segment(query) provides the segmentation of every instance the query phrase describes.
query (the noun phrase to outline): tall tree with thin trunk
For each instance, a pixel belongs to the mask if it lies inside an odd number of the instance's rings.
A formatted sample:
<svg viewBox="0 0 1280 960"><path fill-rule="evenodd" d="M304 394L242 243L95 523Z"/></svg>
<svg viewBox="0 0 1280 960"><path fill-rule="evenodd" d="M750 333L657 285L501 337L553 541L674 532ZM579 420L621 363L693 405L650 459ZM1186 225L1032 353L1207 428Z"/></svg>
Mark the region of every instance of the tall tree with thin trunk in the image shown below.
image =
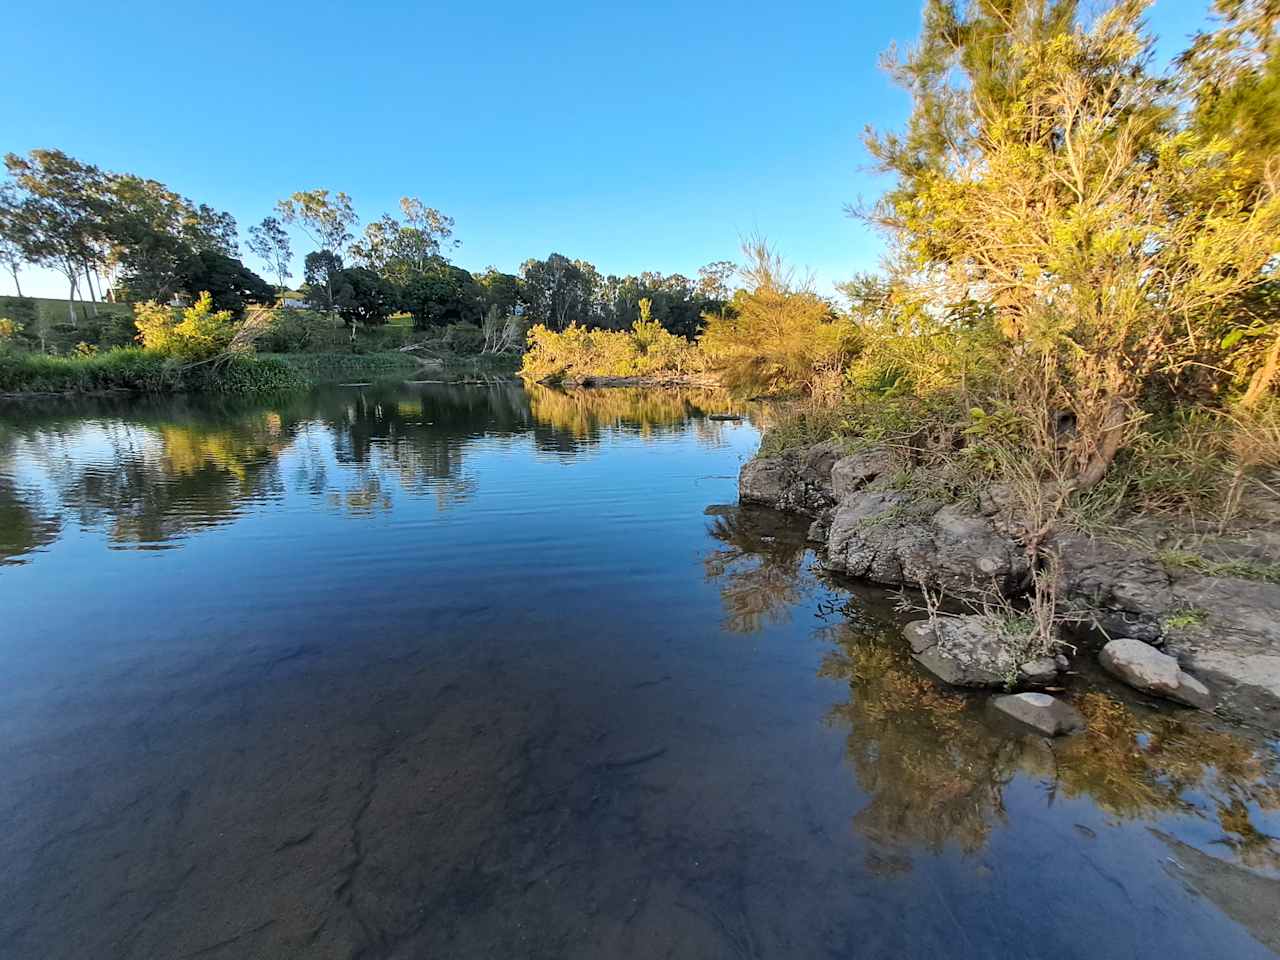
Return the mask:
<svg viewBox="0 0 1280 960"><path fill-rule="evenodd" d="M17 216L21 224L19 236L25 245L23 252L28 261L53 267L67 278L69 285L68 309L71 322L75 322L74 304L79 292L80 276L85 264L95 259L95 239L101 231L105 178L97 167L82 163L57 150L34 150L25 158L12 153L5 156L5 165L18 193Z"/></svg>
<svg viewBox="0 0 1280 960"><path fill-rule="evenodd" d="M277 217L267 216L259 224L249 227L248 249L270 266L278 281L279 292L283 294L286 289L286 282L291 276L289 268L291 256L290 238Z"/></svg>
<svg viewBox="0 0 1280 960"><path fill-rule="evenodd" d="M338 258L342 257L353 239L351 231L358 221L349 196L343 192L332 193L324 189L297 192L276 204L284 223L297 224L319 249ZM334 302L334 271L328 271L325 278L327 286L327 299L331 306Z"/></svg>

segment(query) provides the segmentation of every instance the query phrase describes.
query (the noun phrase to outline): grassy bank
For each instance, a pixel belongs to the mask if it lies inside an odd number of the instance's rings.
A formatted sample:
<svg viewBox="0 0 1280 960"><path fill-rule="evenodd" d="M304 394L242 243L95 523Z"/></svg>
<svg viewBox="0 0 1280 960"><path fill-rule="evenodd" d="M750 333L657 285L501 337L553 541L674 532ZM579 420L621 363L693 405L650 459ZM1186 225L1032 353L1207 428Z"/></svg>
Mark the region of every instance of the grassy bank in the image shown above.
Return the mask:
<svg viewBox="0 0 1280 960"><path fill-rule="evenodd" d="M93 355L62 357L23 353L0 353L0 393L15 394L81 393L117 391L152 393L187 392L225 393L255 393L294 389L305 386L307 381L279 359L245 356L232 358L220 363L193 366L137 348L122 348Z"/></svg>
<svg viewBox="0 0 1280 960"><path fill-rule="evenodd" d="M387 378L406 378L416 375L419 368L418 363L406 354L392 351L366 354L346 353L305 353L267 354L262 357L282 364L298 376L311 383L322 384L373 380Z"/></svg>

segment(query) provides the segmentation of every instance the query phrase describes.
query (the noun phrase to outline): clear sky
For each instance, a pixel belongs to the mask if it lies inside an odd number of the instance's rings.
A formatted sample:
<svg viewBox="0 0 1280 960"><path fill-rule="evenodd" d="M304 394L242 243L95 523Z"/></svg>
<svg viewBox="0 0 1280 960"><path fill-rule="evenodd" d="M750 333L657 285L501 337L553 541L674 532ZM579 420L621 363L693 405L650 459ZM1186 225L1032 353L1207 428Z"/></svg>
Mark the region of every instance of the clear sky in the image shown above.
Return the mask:
<svg viewBox="0 0 1280 960"><path fill-rule="evenodd" d="M691 276L707 261L735 258L742 235L764 232L794 264L811 269L822 287L877 264L882 241L865 226L843 215L844 203L877 196L882 187L860 142L864 126L901 126L910 104L879 70L878 55L894 41L908 45L919 31L918 1L764 3L757 0L586 4L490 2L332 4L291 0L176 4L144 0L118 5L65 0L55 8L12 2L3 15L6 83L0 86L0 151L58 148L84 161L161 180L192 199L232 212L244 232L294 190L324 187L350 193L364 222L395 209L400 195L414 195L456 218L461 266L515 271L524 259L556 252L591 261L604 273L681 272ZM1204 20L1208 0L1157 0L1150 18L1167 59ZM58 275L27 271L24 293L65 296Z"/></svg>

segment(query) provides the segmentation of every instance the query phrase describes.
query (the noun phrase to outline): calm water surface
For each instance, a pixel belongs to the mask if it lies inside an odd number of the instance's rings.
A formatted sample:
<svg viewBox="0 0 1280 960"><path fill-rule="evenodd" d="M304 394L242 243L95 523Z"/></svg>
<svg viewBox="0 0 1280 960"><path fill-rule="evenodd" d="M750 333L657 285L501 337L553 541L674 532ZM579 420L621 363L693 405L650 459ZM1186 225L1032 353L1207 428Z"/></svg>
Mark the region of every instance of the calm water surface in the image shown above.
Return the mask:
<svg viewBox="0 0 1280 960"><path fill-rule="evenodd" d="M272 405L100 400L0 406L0 955L6 958L831 957L1267 957L1280 950L1280 798L1275 743L1182 713L1154 712L1085 677L1069 693L1091 720L1090 734L1050 744L1001 727L972 702L934 686L903 657L889 597L820 578L795 524L736 508L736 470L759 442L754 425L707 420L727 404L709 394L609 391L573 395L509 385L421 384L331 389Z"/></svg>

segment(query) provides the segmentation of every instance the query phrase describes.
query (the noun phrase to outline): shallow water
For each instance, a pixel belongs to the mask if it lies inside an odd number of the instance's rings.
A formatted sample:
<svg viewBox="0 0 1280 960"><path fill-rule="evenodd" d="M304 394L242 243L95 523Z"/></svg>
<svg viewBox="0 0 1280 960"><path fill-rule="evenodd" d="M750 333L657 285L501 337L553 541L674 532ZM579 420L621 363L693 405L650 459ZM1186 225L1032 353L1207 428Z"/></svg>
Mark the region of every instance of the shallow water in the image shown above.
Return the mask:
<svg viewBox="0 0 1280 960"><path fill-rule="evenodd" d="M818 577L800 525L735 507L737 469L759 441L752 422L710 422L728 403L707 393L608 391L572 394L507 385L423 384L332 389L270 405L96 400L0 407L0 956L17 958L678 957L1267 957L1280 943L1280 777L1274 743L1179 712L1151 711L1103 683L1078 677L1070 694L1092 721L1089 734L1050 745L997 725L978 703L935 687L903 656L890 596Z"/></svg>

